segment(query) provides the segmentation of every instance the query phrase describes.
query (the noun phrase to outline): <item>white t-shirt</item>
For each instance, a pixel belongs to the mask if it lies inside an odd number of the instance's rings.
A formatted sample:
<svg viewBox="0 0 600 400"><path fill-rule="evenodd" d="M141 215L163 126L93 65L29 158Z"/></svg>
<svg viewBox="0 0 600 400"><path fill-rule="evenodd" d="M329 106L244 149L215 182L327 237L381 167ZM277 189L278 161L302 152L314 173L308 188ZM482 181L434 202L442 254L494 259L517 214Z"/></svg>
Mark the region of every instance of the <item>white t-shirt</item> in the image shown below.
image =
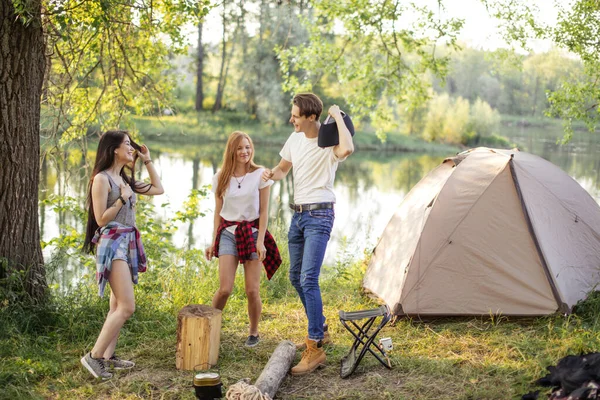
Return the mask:
<svg viewBox="0 0 600 400"><path fill-rule="evenodd" d="M252 221L259 218L260 208L260 199L259 190L272 185L274 182L270 180L264 183L261 178L264 168L259 168L253 172L247 174L243 177L231 177L228 189L224 192L223 205L219 216L228 221ZM216 194L218 183L219 171L213 176L212 183L212 192ZM230 232L234 234L237 225L225 228ZM258 231L254 227L253 232Z"/></svg>
<svg viewBox="0 0 600 400"><path fill-rule="evenodd" d="M333 189L335 174L339 163L345 159L338 158L333 151L333 147L321 148L318 145L318 138L307 138L303 132L293 132L288 139L280 153L280 157L293 164L294 194L294 204L302 204L328 202L335 202L336 198Z"/></svg>

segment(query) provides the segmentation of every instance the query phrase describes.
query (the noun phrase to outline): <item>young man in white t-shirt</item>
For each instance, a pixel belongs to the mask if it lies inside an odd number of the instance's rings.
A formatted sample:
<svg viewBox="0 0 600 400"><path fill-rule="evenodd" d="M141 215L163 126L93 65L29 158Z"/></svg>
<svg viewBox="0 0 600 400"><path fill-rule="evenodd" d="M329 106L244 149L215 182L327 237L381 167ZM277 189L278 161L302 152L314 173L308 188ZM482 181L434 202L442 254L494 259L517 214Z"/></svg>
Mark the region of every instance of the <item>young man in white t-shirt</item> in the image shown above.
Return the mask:
<svg viewBox="0 0 600 400"><path fill-rule="evenodd" d="M309 373L325 362L326 357L323 349L324 329L325 320L319 282L320 271L333 224L335 196L333 186L338 163L345 160L354 150L351 134L345 124L339 107L333 104L327 113L336 120L340 143L334 147L320 148L317 143L320 124L319 119L323 109L323 103L315 94L305 93L294 96L290 121L294 126L295 131L291 134L280 153L281 159L278 165L271 170L265 169L262 178L265 182L269 179L277 181L283 179L293 167L294 203L291 207L295 211L291 221L288 237L290 260L290 281L297 291L304 307L308 320L308 335L306 339L306 349L299 364L291 370L292 375L301 375Z"/></svg>

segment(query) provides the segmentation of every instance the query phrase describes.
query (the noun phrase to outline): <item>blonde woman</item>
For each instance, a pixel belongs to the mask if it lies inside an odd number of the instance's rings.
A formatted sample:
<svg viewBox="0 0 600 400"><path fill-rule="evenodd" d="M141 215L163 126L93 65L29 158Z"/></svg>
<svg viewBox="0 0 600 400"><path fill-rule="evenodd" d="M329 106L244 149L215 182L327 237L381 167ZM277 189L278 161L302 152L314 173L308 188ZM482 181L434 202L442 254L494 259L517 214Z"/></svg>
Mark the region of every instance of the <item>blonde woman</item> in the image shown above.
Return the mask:
<svg viewBox="0 0 600 400"><path fill-rule="evenodd" d="M264 265L269 280L282 262L275 242L268 230L268 208L271 180L263 181L261 177L265 169L253 163L254 147L251 139L245 132L235 131L229 136L223 157L222 167L213 178L212 190L215 194L214 228L212 244L204 251L208 261L215 257L219 257L219 288L215 294L212 303L213 307L223 310L232 292L238 263L244 264L245 290L248 301L249 330L245 346L254 347L259 343L260 337L258 329L262 308L262 304L259 291L261 271L260 263Z"/></svg>

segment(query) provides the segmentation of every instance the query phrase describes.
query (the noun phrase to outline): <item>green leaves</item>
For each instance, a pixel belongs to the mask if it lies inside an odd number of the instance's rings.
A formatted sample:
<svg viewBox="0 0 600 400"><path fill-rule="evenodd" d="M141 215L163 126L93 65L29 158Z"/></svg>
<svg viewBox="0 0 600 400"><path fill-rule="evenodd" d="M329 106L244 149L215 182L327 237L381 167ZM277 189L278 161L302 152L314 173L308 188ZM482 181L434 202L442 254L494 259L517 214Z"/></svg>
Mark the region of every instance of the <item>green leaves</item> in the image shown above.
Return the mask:
<svg viewBox="0 0 600 400"><path fill-rule="evenodd" d="M174 77L167 72L170 68L169 57L174 53L183 52L186 46L185 39L179 27L188 23L198 23L208 10L209 1L171 0L156 0L149 3L141 0L88 0L84 1L72 0L53 1L45 0L44 5L48 45L51 61L43 100L45 113L44 119L52 121L45 133L56 137L62 145L89 133L129 125L128 117L132 114L143 114L160 112L171 100L169 96L174 85Z"/></svg>
<svg viewBox="0 0 600 400"><path fill-rule="evenodd" d="M442 78L447 74L448 57L436 54L436 46L443 44L457 49L456 39L464 21L457 19L442 19L440 2L438 11L413 4L407 5L398 1L378 1L356 0L341 2L330 0L321 0L313 3L313 13L304 20L310 35L310 42L296 47L278 49L282 71L285 81L284 90L294 92L309 90L321 86L330 96L344 97L354 117L361 118L369 117L385 126L387 116L375 112L383 101L396 105L402 103L422 104L429 96L429 74Z"/></svg>
<svg viewBox="0 0 600 400"><path fill-rule="evenodd" d="M570 140L572 133L572 121L577 120L584 122L590 131L595 131L600 119L598 106L600 102L600 91L598 87L598 81L600 77L600 43L598 39L600 32L600 2L591 0L580 0L574 3L571 10L566 10L563 6L559 11L558 24L550 32L554 41L559 45L580 57L584 65L585 74L587 79L583 79L564 82L557 90L548 94L548 99L551 105L547 115L563 118L565 127L565 135L562 141L564 144Z"/></svg>
<svg viewBox="0 0 600 400"><path fill-rule="evenodd" d="M199 217L205 216L205 214L200 208L200 204L202 200L206 198L209 192L209 186L205 186L200 189L192 189L191 193L189 194L188 199L184 202L182 211L176 211L174 219L175 221L184 222L192 222Z"/></svg>
<svg viewBox="0 0 600 400"><path fill-rule="evenodd" d="M558 47L571 53L583 62L586 77L582 79L565 80L554 90L548 92L547 97L551 107L545 113L549 116L562 118L565 126L565 135L561 141L566 144L571 138L573 121L583 121L590 131L594 131L600 119L598 108L600 101L600 92L597 87L600 76L600 40L600 3L595 0L577 0L566 6L561 3L554 4L558 9L557 23L554 27L542 23L536 9L523 0L482 0L494 16L500 20L507 40L511 43L516 43L526 50L528 39L541 38L552 40Z"/></svg>
<svg viewBox="0 0 600 400"><path fill-rule="evenodd" d="M40 1L38 0L12 0L12 4L14 8L14 13L24 26L28 26L36 20L36 15L39 17ZM37 23L40 24L39 18L38 19Z"/></svg>

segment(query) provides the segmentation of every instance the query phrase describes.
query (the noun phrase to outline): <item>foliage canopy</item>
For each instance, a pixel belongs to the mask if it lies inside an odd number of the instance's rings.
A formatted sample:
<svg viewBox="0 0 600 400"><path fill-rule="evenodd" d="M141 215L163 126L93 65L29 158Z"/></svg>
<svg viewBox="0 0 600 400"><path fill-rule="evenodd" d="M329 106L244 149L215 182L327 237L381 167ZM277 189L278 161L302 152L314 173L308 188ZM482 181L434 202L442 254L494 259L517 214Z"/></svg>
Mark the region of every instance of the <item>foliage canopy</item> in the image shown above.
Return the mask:
<svg viewBox="0 0 600 400"><path fill-rule="evenodd" d="M98 131L117 126L129 113L142 114L152 109L161 110L170 102L169 95L174 82L168 73L170 55L184 51L186 43L181 27L187 23L197 23L208 11L209 1L171 0L121 0L44 0L42 20L47 39L49 64L43 96L43 104L46 114L41 120L51 122L43 128L50 134L60 133L63 143L82 136L91 128Z"/></svg>
<svg viewBox="0 0 600 400"><path fill-rule="evenodd" d="M578 120L584 122L590 131L594 131L600 121L600 91L598 87L600 76L600 43L597 39L600 35L600 2L593 0L576 0L569 3L554 1L558 12L556 23L553 27L541 21L538 9L525 0L482 0L494 16L501 21L505 38L511 43L528 50L528 39L549 39L560 49L567 50L583 62L584 74L576 79L565 80L553 91L546 93L550 106L546 113L549 116L562 118L565 123L565 136L562 142L568 142L571 138L573 130L572 123Z"/></svg>
<svg viewBox="0 0 600 400"><path fill-rule="evenodd" d="M443 3L437 2L437 10L411 3L383 0L378 1L358 0L343 2L328 0L313 1L312 15L304 20L309 30L310 39L307 44L278 49L285 81L284 89L293 92L312 90L324 76L329 87L322 89L344 98L357 117L371 116L374 120L387 121L391 118L380 103L383 98L398 103L408 103L411 108L421 104L429 97L429 79L424 79L430 74L443 79L447 73L449 58L448 54L440 56L436 51L440 44L457 50L457 35L463 24L463 19L442 19Z"/></svg>

